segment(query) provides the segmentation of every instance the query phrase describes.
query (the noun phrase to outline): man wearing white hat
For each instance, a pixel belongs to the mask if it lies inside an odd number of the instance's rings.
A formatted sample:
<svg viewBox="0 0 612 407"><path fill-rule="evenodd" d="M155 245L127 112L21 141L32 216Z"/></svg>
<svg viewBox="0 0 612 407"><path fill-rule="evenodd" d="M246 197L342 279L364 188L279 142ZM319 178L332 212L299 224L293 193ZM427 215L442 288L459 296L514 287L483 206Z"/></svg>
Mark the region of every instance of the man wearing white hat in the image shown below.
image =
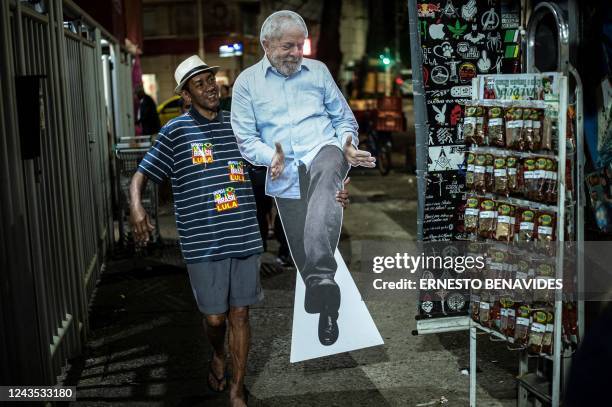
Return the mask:
<svg viewBox="0 0 612 407"><path fill-rule="evenodd" d="M148 178L158 183L169 177L172 182L176 219L182 253L187 267L193 292L199 309L203 314L207 335L214 350L208 374L208 386L215 391L223 391L227 384L225 373L225 351L226 315L229 328L229 348L232 360L232 379L230 385L230 405L245 406L244 378L250 341L249 306L264 298L259 279L259 258L262 251L262 242L256 216L256 206L250 180L230 124L230 113L219 109L219 90L214 76L220 67L206 65L196 54L182 62L175 70L176 90L192 106L189 111L170 121L161 129L155 144L145 156L132 180L130 189L131 219L136 240L146 243L152 230L149 218L141 203L141 192ZM336 192L336 198L343 206L348 202L346 190Z"/></svg>
<svg viewBox="0 0 612 407"><path fill-rule="evenodd" d="M229 112L219 111L219 91L215 75L220 67L207 65L195 54L181 63L175 71L176 89L192 106L188 112L170 121L161 129L155 144L142 160L131 184L131 217L135 238L139 241L148 242L151 226L148 216L141 204L141 191L148 178L158 183L165 178L171 178L175 205L176 223L180 238L180 246L187 268L192 288L199 310L203 313L206 332L214 351L209 369L208 384L213 391L223 391L227 386L225 370L225 350L226 316L229 327L229 348L232 360L232 379L230 385L230 402L232 406L245 406L244 378L250 341L249 306L264 298L259 279L259 258L262 251L262 243L256 216L256 207L251 185L231 127Z"/></svg>

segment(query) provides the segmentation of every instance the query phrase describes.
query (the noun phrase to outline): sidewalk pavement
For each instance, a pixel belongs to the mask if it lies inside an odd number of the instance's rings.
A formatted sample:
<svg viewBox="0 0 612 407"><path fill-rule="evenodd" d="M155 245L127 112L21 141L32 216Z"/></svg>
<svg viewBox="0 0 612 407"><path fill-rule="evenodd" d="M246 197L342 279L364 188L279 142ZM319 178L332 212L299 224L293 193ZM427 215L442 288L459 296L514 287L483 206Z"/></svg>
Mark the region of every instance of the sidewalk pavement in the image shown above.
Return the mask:
<svg viewBox="0 0 612 407"><path fill-rule="evenodd" d="M251 310L252 342L246 381L252 406L468 406L469 377L460 371L469 366L468 332L420 336L410 335L415 326L416 293L398 301L397 297L367 301L367 305L386 345L293 364L289 363L295 270L278 267L274 260L275 242L270 241L270 251L263 256L262 279L266 299ZM203 331L202 321L191 292L186 271L176 245L169 245L146 257L115 259L109 262L99 284L92 304L90 318L91 332L83 357L73 361L63 384L77 386L77 406L226 406L228 394L213 393L207 388L206 379L211 350ZM416 182L413 176L403 173L382 177L375 171L353 171L350 188L351 204L344 217L343 235L339 246L359 289L371 283L370 276L360 270L359 253L363 240L413 240L416 233ZM491 342L487 336L479 336L479 406L515 406L517 358L500 343ZM162 236L171 241L176 236L171 215L161 218Z"/></svg>

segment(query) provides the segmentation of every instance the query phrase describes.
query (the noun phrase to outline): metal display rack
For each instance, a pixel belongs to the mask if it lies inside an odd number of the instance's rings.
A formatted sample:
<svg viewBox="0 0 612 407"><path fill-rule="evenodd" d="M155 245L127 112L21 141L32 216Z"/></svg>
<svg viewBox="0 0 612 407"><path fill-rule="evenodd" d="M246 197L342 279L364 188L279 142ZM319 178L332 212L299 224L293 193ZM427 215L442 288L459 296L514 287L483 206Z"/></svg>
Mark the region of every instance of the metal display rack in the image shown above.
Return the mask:
<svg viewBox="0 0 612 407"><path fill-rule="evenodd" d="M554 209L557 214L557 249L555 278L563 279L564 261L564 244L566 227L570 227L578 246L576 269L577 286L579 293L582 287L582 253L580 249L583 237L581 230L583 222L582 206L582 182L580 178L583 166L582 143L579 132L576 136L576 151L568 150L566 139L568 102L568 78L559 74L559 98L553 102L558 113L558 153L555 157L558 163L557 176L558 193L557 204ZM550 405L556 407L561 403L563 377L569 366L570 349L564 348L562 341L563 319L563 296L562 289L556 289L554 300L554 318L553 351L551 355L544 354L536 355L528 354L526 349L520 350L518 380L518 407ZM471 407L476 407L477 369L477 335L479 331L486 333L498 339L508 340L504 334L484 326L469 318L470 349L470 387L469 394ZM566 161L572 164L572 178L575 194L570 194L566 187ZM479 89L485 77L476 77L473 81L473 99L479 99ZM578 312L578 330L583 333L583 303L577 300ZM474 147L471 151L475 151L484 147ZM582 102L577 100L577 107ZM499 75L500 80L505 75ZM540 74L528 74L536 76Z"/></svg>
<svg viewBox="0 0 612 407"><path fill-rule="evenodd" d="M136 136L138 137L121 138L119 143L115 147L115 153L117 158L118 172L117 181L118 185L120 209L119 224L120 244L125 247L131 247L133 239L131 237L131 229L129 221L129 205L130 201L129 190L131 179L135 172L140 162L152 145L151 136ZM152 182L148 182L142 193L141 199L142 203L150 218L151 222L155 228L150 239L152 243L157 243L160 237L158 217L158 188L156 184Z"/></svg>

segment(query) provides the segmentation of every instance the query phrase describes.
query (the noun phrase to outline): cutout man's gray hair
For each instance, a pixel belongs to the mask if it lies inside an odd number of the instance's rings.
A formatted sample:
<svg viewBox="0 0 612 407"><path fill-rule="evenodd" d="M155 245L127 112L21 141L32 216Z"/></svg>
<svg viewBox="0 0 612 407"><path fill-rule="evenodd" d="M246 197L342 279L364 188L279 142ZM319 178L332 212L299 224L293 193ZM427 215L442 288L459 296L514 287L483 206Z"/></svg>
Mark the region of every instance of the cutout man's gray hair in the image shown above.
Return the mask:
<svg viewBox="0 0 612 407"><path fill-rule="evenodd" d="M304 36L308 38L308 29L302 17L298 14L292 11L286 10L282 10L273 13L269 16L266 19L262 25L260 33L260 42L263 48L264 39L268 41L281 37L283 30L289 26L297 26L304 32Z"/></svg>

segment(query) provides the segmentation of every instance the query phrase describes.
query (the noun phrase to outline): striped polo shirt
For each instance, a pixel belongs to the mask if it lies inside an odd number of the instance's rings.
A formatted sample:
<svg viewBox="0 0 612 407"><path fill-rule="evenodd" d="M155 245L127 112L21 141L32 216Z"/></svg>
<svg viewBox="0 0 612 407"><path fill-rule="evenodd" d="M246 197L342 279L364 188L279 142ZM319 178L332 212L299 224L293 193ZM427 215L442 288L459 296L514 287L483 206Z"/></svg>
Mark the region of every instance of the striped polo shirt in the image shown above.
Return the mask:
<svg viewBox="0 0 612 407"><path fill-rule="evenodd" d="M215 119L208 120L192 107L190 111L170 121L161 129L157 140L138 166L138 170L157 183L168 177L172 182L176 220L182 253L186 263L196 263L234 257L242 257L263 252L261 237L256 215L256 204L246 165L238 149L235 137L231 127L229 112L220 111Z"/></svg>

